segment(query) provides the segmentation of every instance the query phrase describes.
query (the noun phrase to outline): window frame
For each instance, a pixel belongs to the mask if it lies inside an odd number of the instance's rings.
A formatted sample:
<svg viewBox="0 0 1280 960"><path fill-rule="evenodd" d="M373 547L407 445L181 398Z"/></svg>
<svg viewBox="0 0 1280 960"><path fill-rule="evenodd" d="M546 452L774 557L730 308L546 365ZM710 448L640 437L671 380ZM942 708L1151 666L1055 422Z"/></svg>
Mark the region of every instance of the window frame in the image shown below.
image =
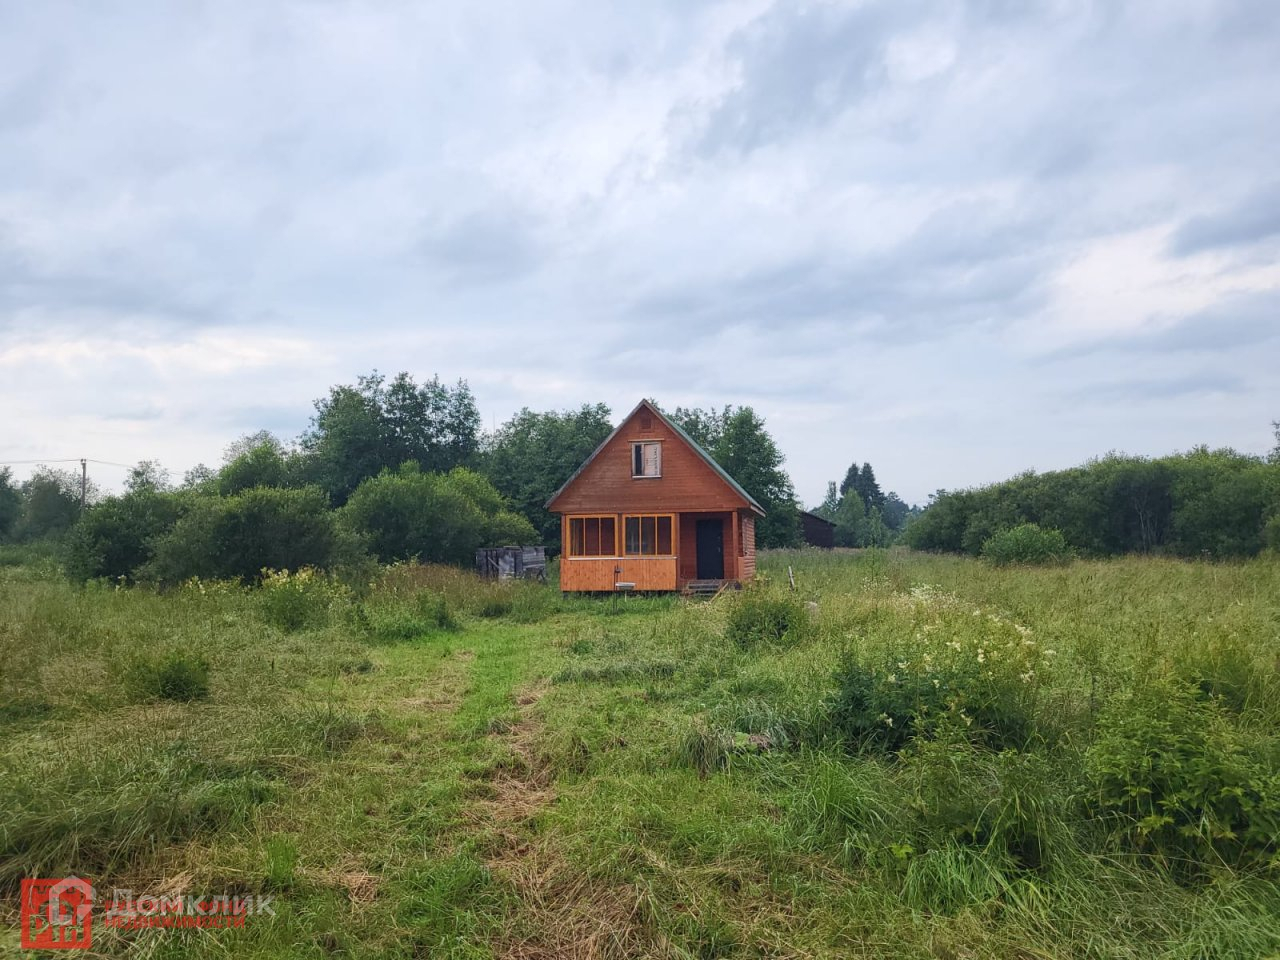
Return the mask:
<svg viewBox="0 0 1280 960"><path fill-rule="evenodd" d="M619 523L617 514L580 514L567 516L565 555L569 560L584 560L615 559L619 557ZM590 554L574 552L573 521L587 521L593 519L599 521L609 520L613 525L613 553Z"/></svg>
<svg viewBox="0 0 1280 960"><path fill-rule="evenodd" d="M620 532L621 536L621 556L631 558L654 559L669 559L678 557L676 515L672 513L623 513ZM639 541L641 552L629 553L627 543L627 522L632 519L640 520ZM643 520L647 518L654 518L653 554L642 552L643 545ZM660 540L658 521L664 518L670 523L670 552L666 553L658 552Z"/></svg>
<svg viewBox="0 0 1280 960"><path fill-rule="evenodd" d="M662 478L663 457L662 441L658 440L645 439L631 441L631 473L632 479L658 479ZM656 446L658 452L657 461L657 473L653 474L641 473L636 473L637 452L640 451L640 462L643 470L644 461L643 448L647 446Z"/></svg>

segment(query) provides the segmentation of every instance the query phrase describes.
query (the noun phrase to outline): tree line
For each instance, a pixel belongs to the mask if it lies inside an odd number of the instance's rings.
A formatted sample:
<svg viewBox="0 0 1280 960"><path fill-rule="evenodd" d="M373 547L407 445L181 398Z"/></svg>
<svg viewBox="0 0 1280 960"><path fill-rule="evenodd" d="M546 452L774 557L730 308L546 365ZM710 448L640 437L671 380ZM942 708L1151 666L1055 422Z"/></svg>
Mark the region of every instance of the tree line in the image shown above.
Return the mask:
<svg viewBox="0 0 1280 960"><path fill-rule="evenodd" d="M58 542L68 573L77 579L112 578L172 583L194 576L254 579L265 569L350 566L363 560L471 563L477 546L540 543L559 548L559 522L543 505L613 430L609 407L590 403L575 410L538 412L525 408L491 433L483 433L477 401L464 380L450 385L435 377L418 384L407 372L391 378L375 373L333 388L316 402L308 428L292 443L264 431L242 437L227 448L219 467L195 466L177 482L156 462L146 461L131 469L122 494L106 497L90 485L87 510L80 510L79 475L41 467L22 485L0 469L0 542ZM760 418L749 406L717 409L676 409L669 414L767 510L756 532L761 547L797 545L800 537L799 507L779 449Z"/></svg>
<svg viewBox="0 0 1280 960"><path fill-rule="evenodd" d="M811 512L835 524L834 538L836 547L886 547L897 541L910 520L920 512L919 508L909 505L893 491L883 492L870 462L855 463L850 465L842 482L829 481L824 501Z"/></svg>
<svg viewBox="0 0 1280 960"><path fill-rule="evenodd" d="M1248 557L1268 548L1280 551L1280 425L1276 423L1276 449L1267 457L1252 456L1229 449L1200 448L1159 458L1110 455L1073 469L1038 474L1030 472L1001 483L970 490L937 492L924 512L907 526L904 540L915 549L979 554L993 536L1027 523L1059 531L1069 548L1084 556L1107 556L1133 552L1216 558Z"/></svg>

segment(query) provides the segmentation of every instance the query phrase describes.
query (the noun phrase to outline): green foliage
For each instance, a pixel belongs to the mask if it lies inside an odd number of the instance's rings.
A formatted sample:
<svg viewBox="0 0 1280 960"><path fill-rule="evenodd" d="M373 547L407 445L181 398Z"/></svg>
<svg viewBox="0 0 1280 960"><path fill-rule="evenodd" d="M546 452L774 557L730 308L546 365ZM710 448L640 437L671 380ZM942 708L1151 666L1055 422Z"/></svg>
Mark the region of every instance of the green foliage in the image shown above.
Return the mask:
<svg viewBox="0 0 1280 960"><path fill-rule="evenodd" d="M482 472L518 513L530 521L537 532L537 543L557 546L560 541L560 519L545 510L546 502L612 431L609 406L595 403L573 411L534 412L525 407L487 439L481 462Z"/></svg>
<svg viewBox="0 0 1280 960"><path fill-rule="evenodd" d="M800 516L791 480L783 468L784 458L775 441L766 429L765 422L752 408L727 406L721 411L678 408L668 415L764 508L765 516L756 520L756 544L762 549L796 546L801 542Z"/></svg>
<svg viewBox="0 0 1280 960"><path fill-rule="evenodd" d="M206 659L181 651L172 651L160 657L136 657L124 667L123 682L131 698L138 702L161 700L184 702L207 699L210 691L209 680L210 665Z"/></svg>
<svg viewBox="0 0 1280 960"><path fill-rule="evenodd" d="M1028 473L1006 482L978 489L936 494L927 510L910 524L905 541L915 549L979 553L987 539L1003 530L1028 522L1061 532L1069 548L1088 556L1165 551L1187 556L1233 557L1255 555L1264 545L1264 526L1280 509L1280 464L1226 450L1200 449L1155 460L1112 455L1073 469L1043 474Z"/></svg>
<svg viewBox="0 0 1280 960"><path fill-rule="evenodd" d="M255 582L263 570L293 570L310 567L328 570L359 555L357 547L339 528L325 494L316 488L276 489L258 487L230 497L196 497L183 517L154 544L154 557L138 573L144 578L172 584L194 577Z"/></svg>
<svg viewBox="0 0 1280 960"><path fill-rule="evenodd" d="M327 625L334 607L349 599L349 592L337 581L308 566L291 574L288 570L263 572L257 596L262 617L269 624L287 632Z"/></svg>
<svg viewBox="0 0 1280 960"><path fill-rule="evenodd" d="M344 521L366 540L372 552L383 562L413 559L420 561L472 565L477 547L532 542L537 534L528 522L503 508L502 498L485 478L465 468L456 468L447 474L424 474L412 463L393 472L389 471L362 483L342 511Z"/></svg>
<svg viewBox="0 0 1280 960"><path fill-rule="evenodd" d="M267 889L276 890L288 889L294 885L298 856L297 845L288 837L276 835L268 838L264 848L264 884Z"/></svg>
<svg viewBox="0 0 1280 960"><path fill-rule="evenodd" d="M912 513L912 509L895 494L882 492L870 463L853 463L849 468L843 481L837 486L834 481L830 482L823 504L814 512L836 524L835 545L843 547L885 547L891 544Z"/></svg>
<svg viewBox="0 0 1280 960"><path fill-rule="evenodd" d="M13 481L11 467L0 467L0 543L7 541L10 537L21 515L22 509L22 495L20 489Z"/></svg>
<svg viewBox="0 0 1280 960"><path fill-rule="evenodd" d="M1043 676L1050 666L1051 653L1043 650L1026 627L994 614L959 609L948 596L920 586L910 593L918 602L940 606L941 616L908 635L885 645L862 643L858 649L846 651L835 674L836 689L828 704L829 723L852 747L889 751L901 750L915 736L933 737L940 727L962 727L972 739L997 747L1022 747L1038 730L1037 699Z"/></svg>
<svg viewBox="0 0 1280 960"><path fill-rule="evenodd" d="M810 617L803 603L796 596L775 591L765 587L749 586L730 599L725 631L726 638L741 649L797 643L801 640L810 624Z"/></svg>
<svg viewBox="0 0 1280 960"><path fill-rule="evenodd" d="M376 373L358 378L356 385L333 386L328 396L315 402L316 412L309 430L301 439L306 456L302 468L305 477L327 491L335 504L342 505L363 481L412 461L426 472L443 472L470 461L478 453L480 420L474 397L463 380L451 388L435 377L419 385L404 371L390 381Z"/></svg>
<svg viewBox="0 0 1280 960"><path fill-rule="evenodd" d="M22 510L12 530L12 538L20 543L62 535L73 525L80 515L80 500L81 476L73 471L51 469L41 466L21 486ZM99 498L96 488L91 483L87 485L86 499L90 504Z"/></svg>
<svg viewBox="0 0 1280 960"><path fill-rule="evenodd" d="M230 496L257 487L285 487L294 485L297 468L287 457L285 452L278 443L263 442L241 453L226 463L218 473L216 479L217 492L224 496Z"/></svg>
<svg viewBox="0 0 1280 960"><path fill-rule="evenodd" d="M108 498L90 507L71 530L66 543L63 565L69 578L81 582L98 578L135 579L139 571L152 560L155 542L172 528L185 510L188 502L182 495L157 491L147 485L121 496Z"/></svg>
<svg viewBox="0 0 1280 960"><path fill-rule="evenodd" d="M1264 542L1267 549L1274 553L1280 553L1280 513L1278 513L1270 519L1264 529Z"/></svg>
<svg viewBox="0 0 1280 960"><path fill-rule="evenodd" d="M1061 532L1055 529L1044 529L1033 523L1024 523L996 533L984 541L981 548L981 556L990 563L1000 566L1013 564L1032 565L1058 564L1070 560L1071 552Z"/></svg>
<svg viewBox="0 0 1280 960"><path fill-rule="evenodd" d="M832 519L836 526L834 533L835 545L842 547L853 547L862 546L861 540L862 528L866 516L865 505L856 491L850 490L841 496Z"/></svg>
<svg viewBox="0 0 1280 960"><path fill-rule="evenodd" d="M1087 771L1093 785L1091 803L1100 814L1119 818L1118 832L1136 847L1177 863L1245 865L1276 860L1280 833L1280 769L1272 758L1253 748L1226 716L1219 701L1204 697L1198 688L1178 681L1155 680L1118 694L1099 718L1098 733L1087 754Z"/></svg>
<svg viewBox="0 0 1280 960"><path fill-rule="evenodd" d="M449 599L442 593L426 590L406 599L383 599L379 602L366 604L358 609L357 619L359 625L373 640L383 643L394 643L418 639L442 631L453 631L459 629L460 624Z"/></svg>

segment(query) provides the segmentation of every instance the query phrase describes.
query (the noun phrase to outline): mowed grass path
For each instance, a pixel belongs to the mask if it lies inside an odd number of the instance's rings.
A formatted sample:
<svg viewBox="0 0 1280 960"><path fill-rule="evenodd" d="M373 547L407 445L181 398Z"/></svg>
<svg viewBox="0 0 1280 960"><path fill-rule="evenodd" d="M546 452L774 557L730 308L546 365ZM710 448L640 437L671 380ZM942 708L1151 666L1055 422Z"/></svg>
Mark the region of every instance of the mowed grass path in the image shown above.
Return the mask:
<svg viewBox="0 0 1280 960"><path fill-rule="evenodd" d="M13 877L67 870L134 892L261 893L274 897L275 918L254 918L240 931L97 933L96 955L152 957L1260 957L1280 951L1280 897L1273 874L1229 871L1191 884L1122 853L1080 853L1048 872L983 878L968 861L944 875L900 822L920 795L897 792L916 768L849 754L805 736L832 691L832 674L847 650L919 628L948 603L1017 620L1059 651L1051 692L1080 705L1162 658L1231 672L1242 687L1241 723L1274 729L1280 628L1280 565L1267 561L1227 567L1135 560L1042 571L997 571L945 557L775 555L765 568L777 581L794 565L803 595L820 603L811 634L799 644L744 651L725 641L725 603L560 601L550 589L522 614L489 610L464 587L443 586L459 614L459 627L381 639L335 613L326 624L287 634L262 623L253 595L216 588L160 597L143 591L79 590L18 571L0 572L0 788L10 805L0 835L0 877L8 878L0 951L18 956ZM120 666L139 654L199 648L211 663L210 698L187 704L135 704L120 686Z"/></svg>

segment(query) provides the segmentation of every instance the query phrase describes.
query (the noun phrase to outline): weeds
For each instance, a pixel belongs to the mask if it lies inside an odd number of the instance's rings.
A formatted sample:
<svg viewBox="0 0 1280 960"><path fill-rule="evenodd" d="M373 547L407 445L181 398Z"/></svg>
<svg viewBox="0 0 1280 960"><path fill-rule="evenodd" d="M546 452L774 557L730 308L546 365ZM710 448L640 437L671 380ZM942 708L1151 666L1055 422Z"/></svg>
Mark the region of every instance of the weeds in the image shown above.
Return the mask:
<svg viewBox="0 0 1280 960"><path fill-rule="evenodd" d="M181 651L174 651L157 658L139 657L128 664L124 671L124 684L135 702L162 700L184 703L208 698L210 691L209 675L211 667L205 658Z"/></svg>

